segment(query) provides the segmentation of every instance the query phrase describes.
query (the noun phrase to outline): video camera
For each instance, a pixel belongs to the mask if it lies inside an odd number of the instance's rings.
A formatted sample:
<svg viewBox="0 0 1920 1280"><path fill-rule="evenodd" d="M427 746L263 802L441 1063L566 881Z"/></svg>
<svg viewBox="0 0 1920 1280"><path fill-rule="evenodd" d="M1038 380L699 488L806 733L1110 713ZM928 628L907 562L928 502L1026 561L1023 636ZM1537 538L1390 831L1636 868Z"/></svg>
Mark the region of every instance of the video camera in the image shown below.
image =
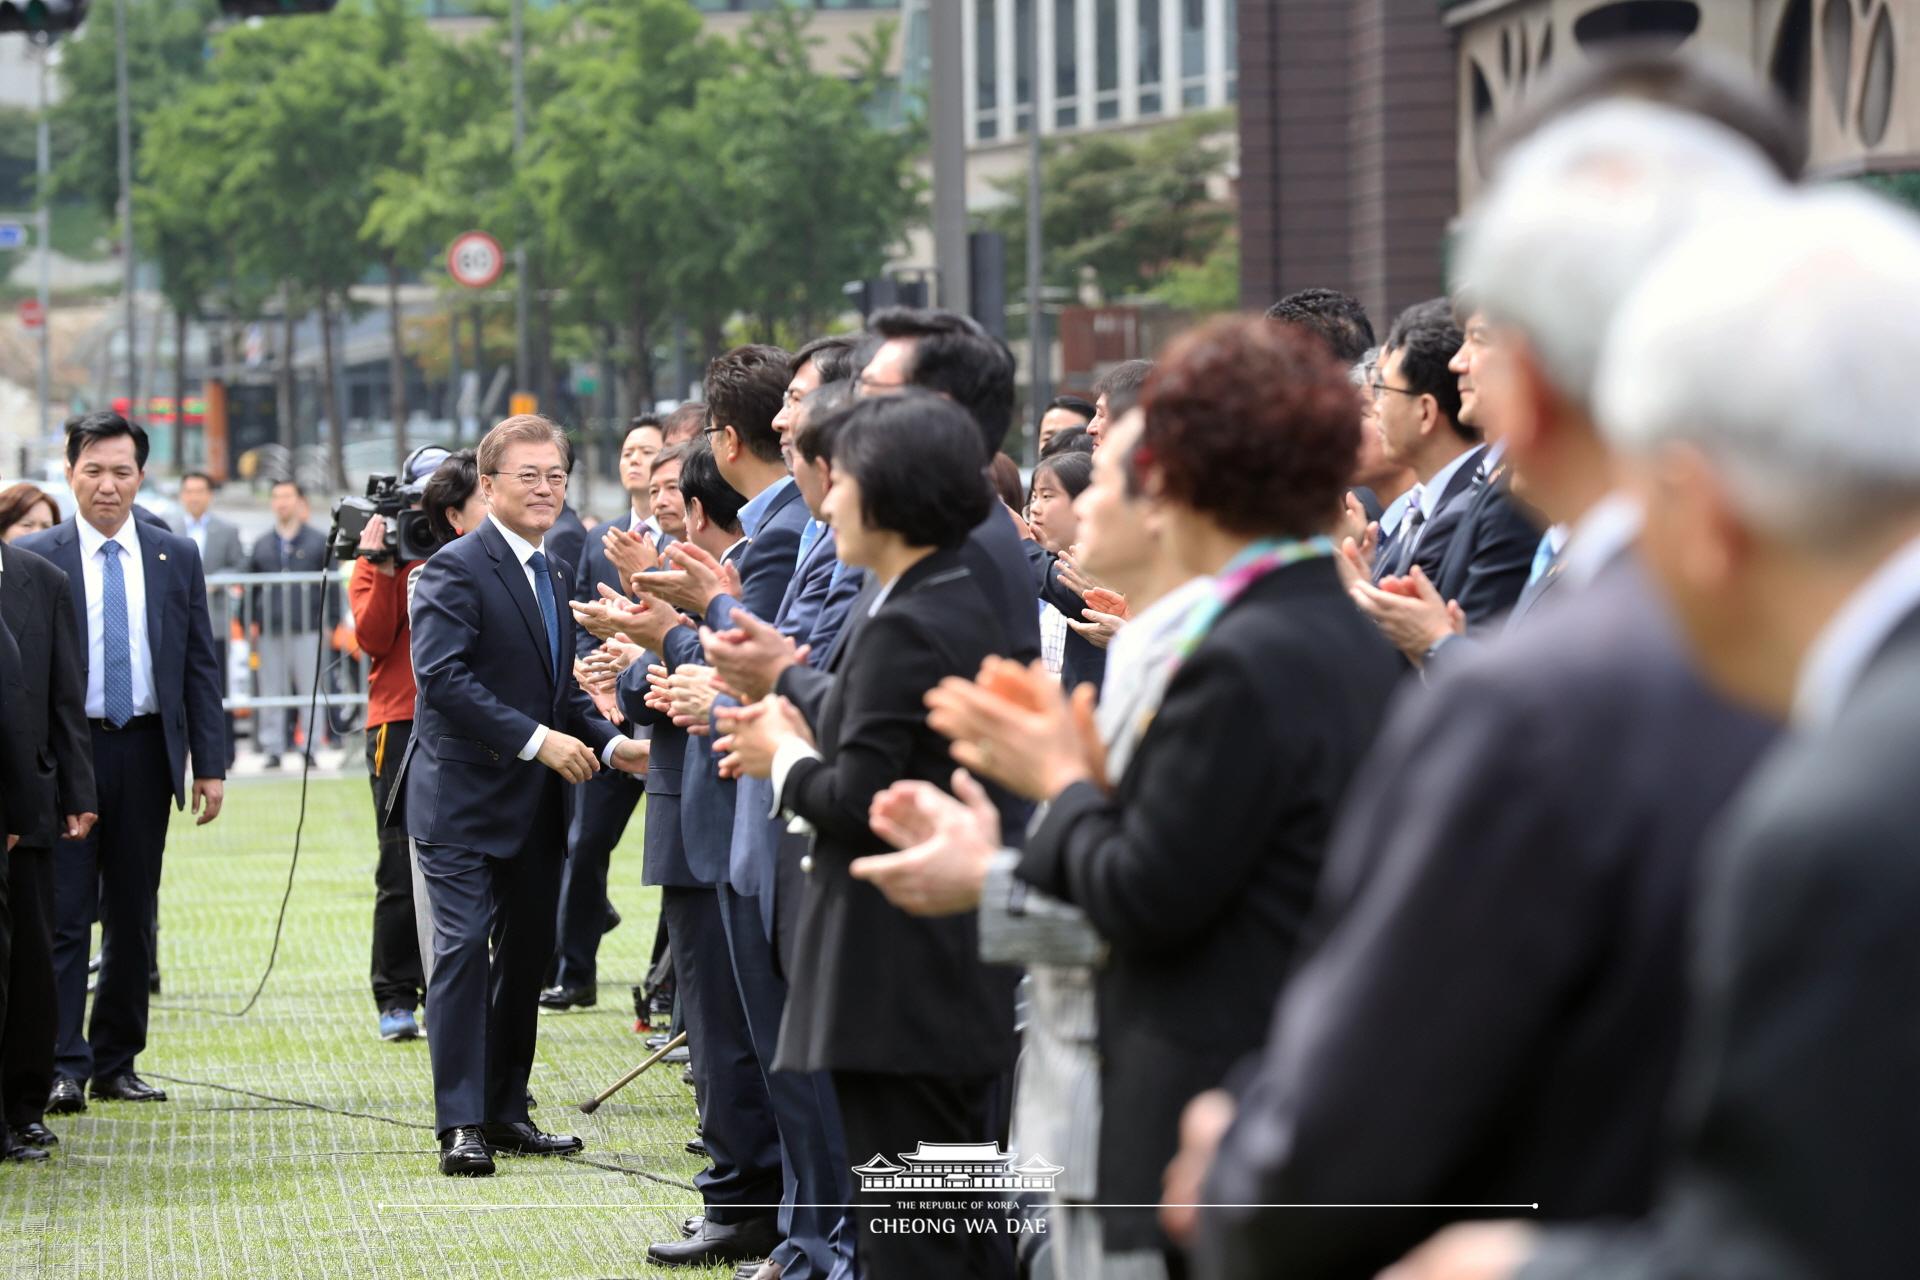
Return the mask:
<svg viewBox="0 0 1920 1280"><path fill-rule="evenodd" d="M365 497L343 497L332 507L334 556L342 562L360 557L375 561L393 559L405 563L427 559L441 546L441 539L435 534L424 511L415 509L424 492L424 484L402 484L397 475L370 476ZM377 552L364 551L359 545L363 532L375 514L385 518L386 526L382 549Z"/></svg>

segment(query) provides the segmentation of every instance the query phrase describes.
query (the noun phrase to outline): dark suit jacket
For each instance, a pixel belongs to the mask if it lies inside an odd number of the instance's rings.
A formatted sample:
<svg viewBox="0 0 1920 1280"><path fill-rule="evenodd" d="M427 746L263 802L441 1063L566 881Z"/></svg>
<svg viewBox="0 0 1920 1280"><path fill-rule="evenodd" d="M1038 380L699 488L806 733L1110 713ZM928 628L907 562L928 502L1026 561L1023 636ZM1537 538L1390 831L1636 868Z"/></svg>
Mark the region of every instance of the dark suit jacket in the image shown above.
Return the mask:
<svg viewBox="0 0 1920 1280"><path fill-rule="evenodd" d="M1488 481L1474 485L1467 505L1440 560L1438 576L1431 578L1442 599L1458 600L1471 626L1479 626L1511 610L1525 585L1544 527L1511 493L1512 470L1503 460Z"/></svg>
<svg viewBox="0 0 1920 1280"><path fill-rule="evenodd" d="M737 787L736 781L718 776L718 759L712 752L713 735L687 735L682 751L681 796L679 806L680 831L686 864L699 884L716 886L727 882ZM671 671L688 662L704 663L704 653L696 631L690 626L676 627L663 642L665 663ZM738 565L752 543L736 543L723 562Z"/></svg>
<svg viewBox="0 0 1920 1280"><path fill-rule="evenodd" d="M796 951L806 962L793 971L775 1066L779 1069L864 1071L966 1077L994 1075L1010 1067L1013 1056L1012 974L990 969L980 960L976 916L918 919L892 906L874 886L854 880L847 869L854 858L889 849L868 826L868 807L875 794L901 779L921 779L946 788L953 768L946 740L927 725L923 695L947 675L973 675L1002 635L990 602L958 551L939 551L903 573L879 611L841 652L834 685L817 723L821 759L801 762L789 773L780 805L813 825L812 860L800 909Z"/></svg>
<svg viewBox="0 0 1920 1280"><path fill-rule="evenodd" d="M223 779L226 759L226 722L221 697L226 682L213 647L204 580L197 548L190 539L172 533L161 524L143 522L137 531L144 569L147 624L154 692L163 728L170 776L178 806L185 808L189 757L195 779ZM46 558L66 574L73 611L83 696L88 673L87 604L76 522L72 517L53 528L20 540L15 546Z"/></svg>
<svg viewBox="0 0 1920 1280"><path fill-rule="evenodd" d="M741 598L723 592L708 607L705 622L717 631L731 627L733 609L743 606L757 618L769 622L777 613L795 572L801 532L810 517L797 485L789 481L771 501L751 539L735 558L742 582Z"/></svg>
<svg viewBox="0 0 1920 1280"><path fill-rule="evenodd" d="M411 620L412 654L418 692L413 735L404 764L408 834L420 842L455 846L498 857L513 856L527 840L526 822L538 811L544 785L558 776L537 761L516 758L540 723L581 738L598 756L618 732L600 716L567 670L555 672L537 600L522 566L490 518L471 534L448 543L428 560L415 588ZM563 659L574 652L571 611L565 608L572 567L549 558Z"/></svg>
<svg viewBox="0 0 1920 1280"><path fill-rule="evenodd" d="M327 602L331 599L333 616L339 616L333 583L316 584L308 588L283 584L252 588L252 622L263 627L265 634L283 634L290 631L313 631L323 628ZM245 568L251 573L305 572L317 573L325 566L327 547L326 537L311 526L302 526L293 540L290 551L283 557L277 529L269 529L255 541Z"/></svg>
<svg viewBox="0 0 1920 1280"><path fill-rule="evenodd" d="M86 644L77 628L68 577L54 564L15 545L0 544L0 626L15 642L23 696L8 703L4 736L18 745L25 776L20 786L12 792L12 813L24 846L50 850L61 833L59 820L62 815L99 811L94 779L90 735L84 711Z"/></svg>
<svg viewBox="0 0 1920 1280"><path fill-rule="evenodd" d="M1684 951L1701 840L1771 737L1771 727L1719 700L1692 672L1666 614L1632 555L1623 555L1529 627L1469 652L1429 689L1408 688L1350 800L1333 844L1313 927L1317 941L1282 997L1258 1074L1247 1087L1202 1199L1208 1203L1540 1203L1545 1218L1565 1220L1643 1213L1654 1191L1686 1002ZM1224 1209L1205 1212L1202 1276L1372 1276L1458 1212L1344 1214Z"/></svg>
<svg viewBox="0 0 1920 1280"><path fill-rule="evenodd" d="M1913 1013L1920 991L1920 792L1913 785L1912 762L1920 756L1920 614L1913 614L1880 649L1832 723L1789 737L1744 788L1704 859L1692 965L1696 999L1676 1101L1679 1140L1650 1230L1549 1232L1525 1275L1550 1280L1583 1276L1646 1280L1869 1280L1915 1273L1911 1196L1920 1183L1920 1114L1911 1103L1920 1054Z"/></svg>
<svg viewBox="0 0 1920 1280"><path fill-rule="evenodd" d="M1430 580L1438 581L1441 563L1455 531L1463 517L1470 502L1480 454L1471 456L1453 472L1438 500L1424 508L1423 532L1411 561L1404 567L1398 567L1404 541L1415 534L1410 516L1402 518L1393 537L1382 544L1376 557L1374 579L1394 573L1410 573L1412 564L1419 564Z"/></svg>
<svg viewBox="0 0 1920 1280"><path fill-rule="evenodd" d="M589 532L572 506L564 502L553 526L545 534L544 545L548 556L570 566L580 566L583 560Z"/></svg>
<svg viewBox="0 0 1920 1280"><path fill-rule="evenodd" d="M572 601L591 603L599 600L598 586L604 584L625 595L627 588L605 553L601 537L590 537L585 540L580 560L572 562L576 567L571 594ZM575 628L573 653L577 657L584 657L597 649L600 642L583 628ZM630 511L620 518L602 526L625 530L632 526L633 517Z"/></svg>
<svg viewBox="0 0 1920 1280"><path fill-rule="evenodd" d="M11 730L16 710L26 698L18 651L10 631L0 626L0 721L9 727L0 733L0 847L8 835L25 835L15 827L30 819L26 800L34 787L28 760L29 742Z"/></svg>
<svg viewBox="0 0 1920 1280"><path fill-rule="evenodd" d="M647 728L652 745L646 782L647 799L643 849L643 882L650 886L697 888L703 885L688 865L679 821L687 731L645 705L647 667L659 658L650 652L623 673L617 685L620 707L632 725ZM663 549L675 540L664 535L658 544Z"/></svg>
<svg viewBox="0 0 1920 1280"><path fill-rule="evenodd" d="M1162 1173L1175 1152L1180 1111L1191 1096L1221 1083L1236 1060L1257 1048L1310 909L1334 815L1379 724L1402 667L1397 655L1349 601L1329 557L1280 568L1255 583L1229 607L1172 678L1158 712L1111 797L1084 783L1060 794L1031 838L1017 873L1038 888L1078 905L1113 950L1098 979L1102 1088L1099 1188L1103 1202L1156 1204ZM1108 1240L1117 1248L1152 1247L1160 1237L1151 1211L1111 1211Z"/></svg>

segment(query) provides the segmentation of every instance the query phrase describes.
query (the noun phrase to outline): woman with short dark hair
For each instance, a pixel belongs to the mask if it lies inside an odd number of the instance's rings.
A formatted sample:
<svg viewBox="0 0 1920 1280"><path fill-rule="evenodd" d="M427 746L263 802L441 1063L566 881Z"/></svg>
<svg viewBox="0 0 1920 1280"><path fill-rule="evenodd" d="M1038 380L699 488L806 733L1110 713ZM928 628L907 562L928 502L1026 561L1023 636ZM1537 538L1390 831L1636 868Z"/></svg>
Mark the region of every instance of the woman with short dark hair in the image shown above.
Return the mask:
<svg viewBox="0 0 1920 1280"><path fill-rule="evenodd" d="M744 709L723 747L729 768L772 779L779 808L812 828L794 953L807 959L791 980L776 1062L778 1069L831 1073L850 1159L912 1151L921 1143L994 1143L994 1083L1013 1061L1012 973L982 964L975 915L919 920L891 906L878 891L848 874L852 859L887 850L869 828L869 805L876 794L906 778L948 787L953 771L944 740L927 726L923 696L945 676L972 676L1000 644L1001 623L958 549L995 500L981 474L979 427L946 398L911 392L859 401L826 426L833 480L824 505L842 562L871 572L882 585L872 610L830 663L837 676L818 716L818 747L808 743L797 714L775 701ZM932 1239L871 1231L873 1209L854 1210L863 1230L856 1246L868 1272L878 1276L991 1276L999 1273L994 1233Z"/></svg>

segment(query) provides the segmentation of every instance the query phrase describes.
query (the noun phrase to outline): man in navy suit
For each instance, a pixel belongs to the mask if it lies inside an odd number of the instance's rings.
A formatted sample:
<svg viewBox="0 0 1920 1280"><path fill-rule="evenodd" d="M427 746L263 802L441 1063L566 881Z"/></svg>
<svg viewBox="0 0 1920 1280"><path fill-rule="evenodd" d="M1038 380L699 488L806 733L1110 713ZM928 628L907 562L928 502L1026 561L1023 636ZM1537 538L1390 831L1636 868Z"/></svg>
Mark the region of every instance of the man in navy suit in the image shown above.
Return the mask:
<svg viewBox="0 0 1920 1280"><path fill-rule="evenodd" d="M1373 564L1374 577L1405 576L1417 563L1430 579L1438 579L1443 558L1473 496L1473 483L1483 451L1478 430L1461 421L1458 379L1449 367L1463 340L1444 298L1410 306L1396 320L1375 371L1373 386L1387 459L1408 465L1418 478L1405 515L1392 538L1382 541Z"/></svg>
<svg viewBox="0 0 1920 1280"><path fill-rule="evenodd" d="M641 782L618 771L608 771L587 782L579 792L569 839L569 857L562 881L552 984L540 994L541 1007L559 1010L593 1006L597 1000L597 953L600 939L616 919L606 898L610 857L644 792ZM636 419L623 441L620 457L620 476L630 500L630 512L586 539L581 561L576 568L572 599L578 602L598 601L600 585L625 592L624 576L609 557L610 538L615 534L638 533L659 547L663 534L653 515L649 491L652 462L662 448L662 430L656 419ZM597 640L583 628L575 628L575 657L585 658L597 649ZM596 697L596 704L611 719L619 715L611 698Z"/></svg>
<svg viewBox="0 0 1920 1280"><path fill-rule="evenodd" d="M476 460L491 514L472 537L458 539L435 554L420 574L412 605L412 652L419 693L406 771L408 832L416 842L434 927L434 959L427 996L434 1023L430 1042L442 1173L485 1176L493 1173L492 1151L564 1155L582 1149L579 1139L540 1132L528 1119L525 1094L537 1037L538 995L551 954L572 784L587 780L602 764L634 773L644 769L647 747L616 732L572 679L572 622L565 607L572 568L548 560L543 543L565 496L568 454L564 436L545 418L522 414L500 422L481 443Z"/></svg>
<svg viewBox="0 0 1920 1280"><path fill-rule="evenodd" d="M221 810L226 749L221 670L214 650L200 555L192 539L132 518L150 444L143 429L111 411L74 418L67 427L67 476L76 498L77 517L19 542L22 548L47 558L68 575L79 634L85 634L85 711L90 728L101 819L83 839L61 841L56 857L54 957L58 1011L55 1080L48 1109L57 1113L84 1110L81 1082L91 1078L94 1098L161 1102L166 1095L137 1077L134 1060L145 1046L155 939L155 909L167 828L166 801L186 807L189 757L192 767L191 797L199 825L212 821ZM96 914L103 926L102 964L90 1023L84 1028L89 931Z"/></svg>

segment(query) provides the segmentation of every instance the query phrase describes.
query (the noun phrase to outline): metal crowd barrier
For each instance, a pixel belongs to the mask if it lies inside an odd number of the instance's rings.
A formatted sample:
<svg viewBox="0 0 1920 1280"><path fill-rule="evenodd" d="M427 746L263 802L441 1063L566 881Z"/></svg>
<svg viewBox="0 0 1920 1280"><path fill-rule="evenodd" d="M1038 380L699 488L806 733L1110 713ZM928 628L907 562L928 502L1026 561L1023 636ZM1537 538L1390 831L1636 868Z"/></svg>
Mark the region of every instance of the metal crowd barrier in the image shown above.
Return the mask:
<svg viewBox="0 0 1920 1280"><path fill-rule="evenodd" d="M296 714L303 725L311 701L337 739L362 728L367 704L367 660L354 641L352 616L347 607L346 583L352 563L331 572L216 573L206 575L209 615L217 650L223 658L226 677L223 705L236 720L251 720L254 746L271 755L293 747L260 741L262 722ZM324 603L320 629L312 627L312 594L317 588ZM305 674L310 668L319 687L317 702ZM274 591L281 593L282 608L273 609ZM309 728L306 747L314 746Z"/></svg>

